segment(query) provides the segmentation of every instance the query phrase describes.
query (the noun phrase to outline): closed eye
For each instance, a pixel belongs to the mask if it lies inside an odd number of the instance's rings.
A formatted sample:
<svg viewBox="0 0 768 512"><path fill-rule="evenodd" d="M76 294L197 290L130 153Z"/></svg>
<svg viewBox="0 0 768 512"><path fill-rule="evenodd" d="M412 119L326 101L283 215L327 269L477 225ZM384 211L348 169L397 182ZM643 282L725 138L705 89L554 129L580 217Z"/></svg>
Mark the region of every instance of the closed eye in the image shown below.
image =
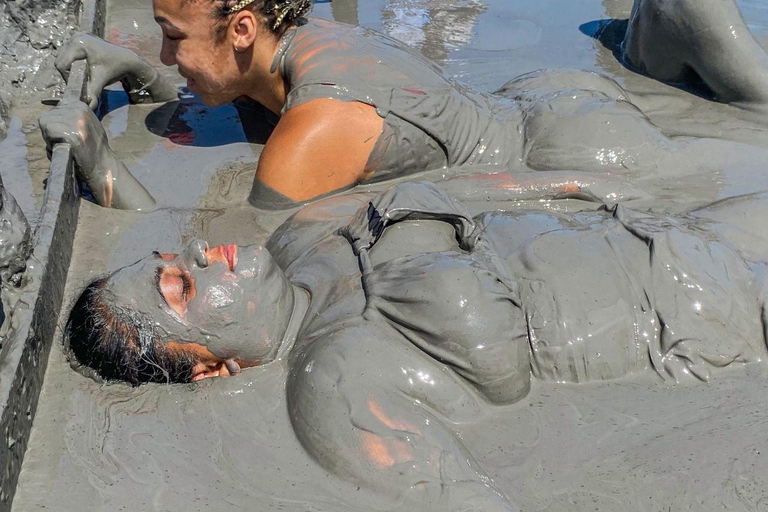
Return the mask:
<svg viewBox="0 0 768 512"><path fill-rule="evenodd" d="M180 275L182 282L182 300L187 301L191 298L189 296L191 292L191 283L189 278L185 273Z"/></svg>
<svg viewBox="0 0 768 512"><path fill-rule="evenodd" d="M156 272L156 287L158 292L168 306L182 317L186 312L187 304L195 295L194 281L186 271L174 266L168 266L166 267L159 267Z"/></svg>

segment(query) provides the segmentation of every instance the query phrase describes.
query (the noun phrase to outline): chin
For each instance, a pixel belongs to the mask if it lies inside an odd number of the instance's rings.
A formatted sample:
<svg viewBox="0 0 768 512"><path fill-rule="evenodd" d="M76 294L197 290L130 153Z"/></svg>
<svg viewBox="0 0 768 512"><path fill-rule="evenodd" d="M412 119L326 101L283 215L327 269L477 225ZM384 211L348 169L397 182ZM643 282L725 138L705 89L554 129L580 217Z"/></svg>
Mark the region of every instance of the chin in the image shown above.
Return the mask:
<svg viewBox="0 0 768 512"><path fill-rule="evenodd" d="M199 97L203 104L209 107L217 107L230 102L227 100L219 98L215 98L202 94L198 94Z"/></svg>

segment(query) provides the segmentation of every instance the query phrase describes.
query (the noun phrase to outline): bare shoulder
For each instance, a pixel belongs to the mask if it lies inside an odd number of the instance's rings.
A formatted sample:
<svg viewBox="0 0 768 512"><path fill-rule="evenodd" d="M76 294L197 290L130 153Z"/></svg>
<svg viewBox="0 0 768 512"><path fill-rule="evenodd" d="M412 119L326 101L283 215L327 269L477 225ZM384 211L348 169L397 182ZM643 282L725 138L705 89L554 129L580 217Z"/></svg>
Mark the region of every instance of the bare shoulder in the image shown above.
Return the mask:
<svg viewBox="0 0 768 512"><path fill-rule="evenodd" d="M283 115L268 141L260 158L256 178L275 191L294 201L308 200L333 191L353 185L365 177L367 161L383 128L383 121L372 106L358 102L347 102L329 99L316 99L290 109Z"/></svg>

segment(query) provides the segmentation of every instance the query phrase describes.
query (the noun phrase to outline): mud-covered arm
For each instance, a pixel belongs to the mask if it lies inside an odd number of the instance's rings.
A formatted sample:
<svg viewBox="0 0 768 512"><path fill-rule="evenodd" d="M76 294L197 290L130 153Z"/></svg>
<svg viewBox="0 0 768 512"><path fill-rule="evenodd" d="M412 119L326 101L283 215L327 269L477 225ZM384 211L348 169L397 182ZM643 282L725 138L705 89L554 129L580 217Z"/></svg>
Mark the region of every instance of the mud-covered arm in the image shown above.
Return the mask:
<svg viewBox="0 0 768 512"><path fill-rule="evenodd" d="M622 202L641 200L649 198L646 192L630 183L626 178L609 173L562 171L541 171L519 172L492 170L486 168L468 167L446 178L444 170L421 174L418 178L435 183L454 197L459 198L463 203L504 202L513 203L517 201L574 199L601 204L613 205Z"/></svg>
<svg viewBox="0 0 768 512"><path fill-rule="evenodd" d="M39 122L42 134L49 148L58 143L69 143L77 164L77 177L88 185L99 205L119 209L152 210L155 205L155 200L112 151L102 124L91 110L82 101L57 107L41 115Z"/></svg>
<svg viewBox="0 0 768 512"><path fill-rule="evenodd" d="M401 510L466 510L467 503L472 503L475 510L500 511L516 509L495 489L494 485L446 423L476 421L483 417L484 405L475 400L454 374L402 340L384 325L367 321L364 326L350 327L325 336L294 353L286 391L290 416L296 436L310 456L329 472L360 487L373 502L359 505L361 509L377 509L376 505L398 503Z"/></svg>
<svg viewBox="0 0 768 512"><path fill-rule="evenodd" d="M178 90L144 59L127 49L107 42L90 34L78 33L61 49L54 64L66 81L72 65L77 60L86 60L88 67L87 102L92 109L96 108L101 91L105 86L121 80L132 103L161 102L177 99Z"/></svg>

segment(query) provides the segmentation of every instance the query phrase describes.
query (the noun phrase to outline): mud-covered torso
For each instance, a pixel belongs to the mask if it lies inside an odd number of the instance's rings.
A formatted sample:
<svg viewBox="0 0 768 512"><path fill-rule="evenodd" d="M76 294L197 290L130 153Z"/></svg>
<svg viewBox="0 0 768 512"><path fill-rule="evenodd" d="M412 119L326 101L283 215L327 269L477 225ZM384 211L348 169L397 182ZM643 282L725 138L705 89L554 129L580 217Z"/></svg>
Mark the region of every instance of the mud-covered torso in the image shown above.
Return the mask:
<svg viewBox="0 0 768 512"><path fill-rule="evenodd" d="M293 218L276 232L268 247L293 283L308 289L313 298L294 353L300 355L318 341L364 330L380 343L409 344L424 358L451 371L453 379L463 382L494 403L511 403L524 394L529 382L528 352L525 325L511 288L480 252L460 248L453 225L437 218L398 221L378 232L375 245L362 261L348 231L370 233L373 225L366 216L373 203L355 198L342 207L323 212L323 204L332 204L334 200L314 204ZM358 203L356 215L312 223L312 217L329 213L337 215L354 207ZM427 210L438 215L452 212L448 209ZM399 189L416 186L404 183ZM363 345L370 340L358 340ZM401 196L395 195L395 204Z"/></svg>
<svg viewBox="0 0 768 512"><path fill-rule="evenodd" d="M533 372L538 378L564 382L582 382L617 378L646 369L654 369L665 380L676 382L692 376L706 381L711 368L761 360L765 354L758 294L750 271L741 256L701 226L687 222L640 214L619 207L615 212L562 216L555 214L486 214L479 221L517 283L529 331Z"/></svg>
<svg viewBox="0 0 768 512"><path fill-rule="evenodd" d="M308 289L314 298L302 332L308 341L355 324L388 332L394 343L408 342L473 385L490 401L503 403L520 394L522 384L511 376L530 371L540 379L568 382L615 379L651 368L665 380L676 381L690 377L706 380L712 368L761 360L766 351L763 339L759 290L744 259L695 218L679 220L636 213L622 208L585 214L492 212L472 219L456 202L437 204L446 197L430 184L404 183L369 201L363 194L320 202L301 212L275 234L269 247L292 281ZM417 213L415 222L411 213L382 227L378 212L401 212L409 209ZM462 237L473 240L471 250L458 244ZM425 199L421 187L436 195Z"/></svg>
<svg viewBox="0 0 768 512"><path fill-rule="evenodd" d="M318 19L310 19L308 23L285 35L285 49L280 62L289 87L285 110L317 98L329 98L344 101L357 101L372 105L384 120L384 127L369 160L367 170L373 173L372 180L383 180L428 169L468 164L490 164L507 165L511 160L520 158L522 145L519 108L511 101L474 92L447 79L438 67L417 55L403 44L376 32Z"/></svg>

